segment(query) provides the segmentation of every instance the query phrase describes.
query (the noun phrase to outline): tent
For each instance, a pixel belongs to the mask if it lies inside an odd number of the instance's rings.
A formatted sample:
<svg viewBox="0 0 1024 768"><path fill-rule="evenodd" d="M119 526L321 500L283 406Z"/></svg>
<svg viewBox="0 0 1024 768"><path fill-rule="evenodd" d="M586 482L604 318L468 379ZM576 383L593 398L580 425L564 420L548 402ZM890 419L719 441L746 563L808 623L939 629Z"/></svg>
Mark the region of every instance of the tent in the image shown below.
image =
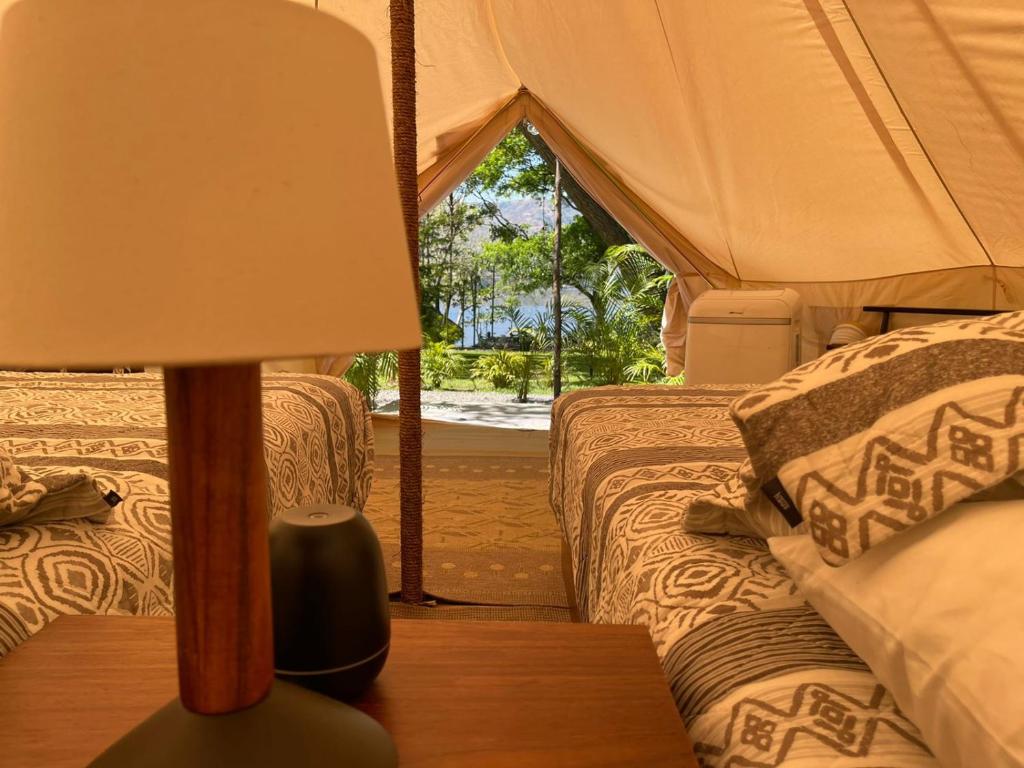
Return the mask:
<svg viewBox="0 0 1024 768"><path fill-rule="evenodd" d="M991 308L1024 306L1024 3L1015 0L546 0L421 0L417 3L418 163L421 213L459 184L501 137L524 117L530 120L577 180L678 278L665 315L669 347L681 345L687 305L704 287L794 287L808 308L811 342L820 345L837 322L861 320L864 304ZM382 84L390 92L388 0L318 0L319 9L342 17L365 33L379 50Z"/></svg>

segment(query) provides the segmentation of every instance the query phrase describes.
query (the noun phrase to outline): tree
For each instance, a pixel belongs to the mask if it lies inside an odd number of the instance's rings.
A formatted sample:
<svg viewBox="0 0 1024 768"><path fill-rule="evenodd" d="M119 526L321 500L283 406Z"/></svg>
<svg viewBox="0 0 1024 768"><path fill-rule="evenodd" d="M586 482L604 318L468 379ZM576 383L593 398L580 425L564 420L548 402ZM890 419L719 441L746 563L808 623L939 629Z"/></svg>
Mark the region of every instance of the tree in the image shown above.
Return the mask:
<svg viewBox="0 0 1024 768"><path fill-rule="evenodd" d="M560 162L556 158L554 188L555 224L552 267L553 271L552 303L553 307L552 369L553 395L556 399L561 395L562 372L562 350L563 330L561 290L562 286L562 241L563 237L562 210L563 185Z"/></svg>
<svg viewBox="0 0 1024 768"><path fill-rule="evenodd" d="M632 243L632 239L622 226L596 202L575 180L569 173L563 173L562 183L565 196L569 202L584 218L596 237L602 244L601 252L610 247ZM554 169L555 155L535 130L527 124L521 124L517 128L546 167Z"/></svg>
<svg viewBox="0 0 1024 768"><path fill-rule="evenodd" d="M592 296L590 307L572 307L567 310L568 322L567 338L571 354L585 369L592 384L620 384L630 381L647 381L660 379L663 373L652 368L650 362L661 353L657 349L661 312L670 275L640 247L633 244L609 249L604 260L593 267L587 275Z"/></svg>
<svg viewBox="0 0 1024 768"><path fill-rule="evenodd" d="M465 308L465 295L473 291L473 287L479 280L479 270L474 261L474 252L470 240L471 236L484 220L484 213L479 206L466 202L466 192L460 188L451 194L437 207L420 219L421 282L422 291L421 306L424 327L430 338L440 338L453 335L450 321L452 308L457 304L460 309L460 327Z"/></svg>
<svg viewBox="0 0 1024 768"><path fill-rule="evenodd" d="M495 198L530 197L541 201L553 188L553 171L533 149L525 134L525 127L521 123L494 147L465 182L464 187L483 207L493 203ZM495 235L500 235L502 226L506 224L507 234L514 236L518 233L516 226L500 218L500 210L496 213L488 208L487 212L498 217L493 223L500 229Z"/></svg>
<svg viewBox="0 0 1024 768"><path fill-rule="evenodd" d="M550 284L551 273L549 264L552 241L551 231L542 231L531 235L519 237L510 241L496 240L483 244L478 257L480 266L486 269L493 267L497 275L499 292L514 295L528 294Z"/></svg>
<svg viewBox="0 0 1024 768"><path fill-rule="evenodd" d="M482 247L479 258L484 269L496 268L498 276L498 290L507 294L520 295L551 287L553 277L552 262L553 233L550 229L506 241L498 240L485 243ZM585 219L578 218L562 229L562 283L578 290L592 303L600 300L594 284L595 271L603 261L605 251L601 242Z"/></svg>
<svg viewBox="0 0 1024 768"><path fill-rule="evenodd" d="M491 152L463 185L466 195L474 199L490 225L492 242L485 245L484 262L493 267L496 263L501 276L501 290L510 293L526 294L550 286L552 282L552 233L546 228L532 233L505 219L496 200L512 197L530 197L543 204L550 201L554 187L554 154L532 127L524 121L511 131ZM627 232L567 173L562 172L563 199L578 215L562 231L562 282L577 289L592 303L600 298L595 294L590 275L594 267L601 262L608 248L633 243Z"/></svg>
<svg viewBox="0 0 1024 768"><path fill-rule="evenodd" d="M538 200L548 200L554 187L555 155L532 126L524 120L512 130L488 155L466 182L466 188L480 203L492 220L493 236L508 239L516 237L516 227L500 216L500 211L491 209L494 197L531 197ZM562 181L565 201L583 217L600 246L598 253L602 254L607 248L633 242L628 233L563 168Z"/></svg>
<svg viewBox="0 0 1024 768"><path fill-rule="evenodd" d="M481 333L480 312L489 303L492 336L495 316L517 306L519 296L553 288L553 232L546 214L539 225L514 222L502 210L504 200L528 197L537 201L543 212L552 210L555 156L532 127L524 121L502 140L463 184L421 221L424 314L433 314L434 324L424 323L431 339L466 338L465 329L472 311L472 339L475 345ZM566 308L570 356L585 360L594 381L646 380L658 377L656 343L668 276L563 168L561 203L565 203L567 224L561 230L561 282L582 294L590 306ZM480 237L482 228L489 229L490 239Z"/></svg>

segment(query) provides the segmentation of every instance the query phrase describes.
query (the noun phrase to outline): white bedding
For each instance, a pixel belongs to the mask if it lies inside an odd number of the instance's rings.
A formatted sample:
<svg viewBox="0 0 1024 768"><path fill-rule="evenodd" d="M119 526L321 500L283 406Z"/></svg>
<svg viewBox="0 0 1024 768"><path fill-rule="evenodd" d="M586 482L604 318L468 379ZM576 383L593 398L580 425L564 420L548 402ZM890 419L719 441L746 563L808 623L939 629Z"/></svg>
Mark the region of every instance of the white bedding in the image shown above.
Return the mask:
<svg viewBox="0 0 1024 768"><path fill-rule="evenodd" d="M1024 765L1024 642L1024 501L960 504L929 521L887 541L839 569L824 564L809 536L778 537L769 542L773 554L782 562L804 596L867 664L922 734L941 764L947 768L1015 768Z"/></svg>

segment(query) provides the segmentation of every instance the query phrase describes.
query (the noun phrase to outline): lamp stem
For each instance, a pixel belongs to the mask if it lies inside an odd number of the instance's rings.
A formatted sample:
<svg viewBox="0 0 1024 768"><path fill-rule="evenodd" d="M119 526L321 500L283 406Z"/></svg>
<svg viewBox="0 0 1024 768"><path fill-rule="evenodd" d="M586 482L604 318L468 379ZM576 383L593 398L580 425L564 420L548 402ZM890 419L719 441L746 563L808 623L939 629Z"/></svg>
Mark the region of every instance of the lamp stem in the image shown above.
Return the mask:
<svg viewBox="0 0 1024 768"><path fill-rule="evenodd" d="M164 377L166 400L180 699L186 708L199 714L221 714L244 709L264 699L273 681L273 656L268 533L268 489L263 447L260 370L258 363L233 365L165 368Z"/></svg>

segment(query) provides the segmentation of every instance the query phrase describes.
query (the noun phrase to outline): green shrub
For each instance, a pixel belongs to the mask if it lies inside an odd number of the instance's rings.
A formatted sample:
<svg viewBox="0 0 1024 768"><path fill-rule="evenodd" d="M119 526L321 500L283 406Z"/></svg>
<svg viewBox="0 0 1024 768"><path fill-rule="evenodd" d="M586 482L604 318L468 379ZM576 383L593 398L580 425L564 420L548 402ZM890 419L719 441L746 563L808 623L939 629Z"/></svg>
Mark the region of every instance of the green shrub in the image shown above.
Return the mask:
<svg viewBox="0 0 1024 768"><path fill-rule="evenodd" d="M444 379L451 379L458 378L464 373L462 360L452 344L443 341L427 342L421 352L421 374L422 384L425 389L439 389L442 385Z"/></svg>
<svg viewBox="0 0 1024 768"><path fill-rule="evenodd" d="M537 360L532 354L520 352L512 354L513 360L514 382L516 393L516 399L520 402L526 402L529 394L530 385L538 370Z"/></svg>
<svg viewBox="0 0 1024 768"><path fill-rule="evenodd" d="M504 350L499 350L479 357L471 369L471 375L473 379L488 382L496 389L506 389L511 387L514 377L512 358L512 353Z"/></svg>
<svg viewBox="0 0 1024 768"><path fill-rule="evenodd" d="M369 354L357 354L352 364L343 377L361 391L371 409L375 409L378 404L377 400L382 385L392 381L397 377L397 352L384 352Z"/></svg>
<svg viewBox="0 0 1024 768"><path fill-rule="evenodd" d="M601 385L660 380L664 376L660 352L653 355L659 334L661 306L663 306L668 275L638 246L630 245L608 249L602 261L593 265L587 276L586 293L590 301L589 306L568 307L564 313L566 318L565 341L567 356L591 384Z"/></svg>
<svg viewBox="0 0 1024 768"><path fill-rule="evenodd" d="M478 358L472 370L473 378L489 382L496 389L513 388L518 402L526 402L532 381L540 370L537 359L529 353L501 350Z"/></svg>
<svg viewBox="0 0 1024 768"><path fill-rule="evenodd" d="M639 357L624 369L626 381L633 383L653 383L662 381L665 377L665 354L656 347L649 347L639 351Z"/></svg>

